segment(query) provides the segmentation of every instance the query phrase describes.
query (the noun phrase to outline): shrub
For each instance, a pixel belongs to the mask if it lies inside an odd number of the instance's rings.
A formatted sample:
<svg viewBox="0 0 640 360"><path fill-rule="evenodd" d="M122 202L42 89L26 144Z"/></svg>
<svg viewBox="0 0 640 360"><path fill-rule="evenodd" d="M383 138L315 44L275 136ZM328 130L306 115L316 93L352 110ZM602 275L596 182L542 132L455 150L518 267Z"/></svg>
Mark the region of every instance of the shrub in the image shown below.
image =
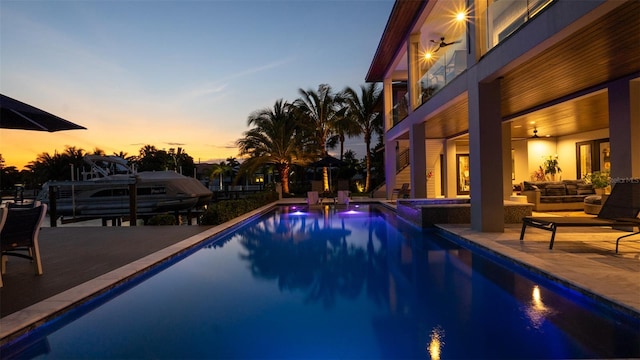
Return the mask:
<svg viewBox="0 0 640 360"><path fill-rule="evenodd" d="M605 188L610 185L610 173L607 171L596 171L588 175L585 178L589 184L590 182L594 188L599 189Z"/></svg>
<svg viewBox="0 0 640 360"><path fill-rule="evenodd" d="M202 225L218 225L277 200L278 200L278 194L274 191L268 191L250 195L243 199L231 200L223 200L209 205L207 211L202 215L201 222Z"/></svg>
<svg viewBox="0 0 640 360"><path fill-rule="evenodd" d="M170 214L159 214L153 216L148 220L147 225L157 226L158 225L176 225L176 217Z"/></svg>

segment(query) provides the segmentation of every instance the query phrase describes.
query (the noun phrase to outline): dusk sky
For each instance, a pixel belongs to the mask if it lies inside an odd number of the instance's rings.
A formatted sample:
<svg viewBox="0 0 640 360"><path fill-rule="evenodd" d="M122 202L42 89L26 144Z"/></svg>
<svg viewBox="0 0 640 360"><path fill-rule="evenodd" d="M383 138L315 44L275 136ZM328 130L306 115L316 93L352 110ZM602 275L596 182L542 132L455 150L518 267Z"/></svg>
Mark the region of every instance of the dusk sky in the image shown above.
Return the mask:
<svg viewBox="0 0 640 360"><path fill-rule="evenodd" d="M271 106L280 98L291 102L299 97L298 88L317 90L318 84L327 83L337 92L347 86L358 88L362 85L393 5L393 0L239 1L15 1L0 0L0 93L35 106L88 128L54 133L0 129L0 151L8 166L22 167L42 153L62 152L68 144L90 152L98 148L109 154L122 151L135 156L143 145L153 145L160 149L181 147L198 162L218 162L229 157L239 157L235 142L247 129L247 118L253 111ZM360 159L365 155L360 141L352 140L349 145Z"/></svg>

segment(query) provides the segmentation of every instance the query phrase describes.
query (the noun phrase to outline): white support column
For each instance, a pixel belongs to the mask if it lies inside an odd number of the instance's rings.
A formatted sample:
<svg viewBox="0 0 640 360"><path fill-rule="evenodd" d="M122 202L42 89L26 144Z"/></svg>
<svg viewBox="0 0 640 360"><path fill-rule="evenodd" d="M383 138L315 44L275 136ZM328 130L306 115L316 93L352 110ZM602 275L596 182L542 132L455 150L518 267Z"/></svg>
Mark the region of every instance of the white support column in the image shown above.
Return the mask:
<svg viewBox="0 0 640 360"><path fill-rule="evenodd" d="M393 189L396 187L395 171L396 153L396 141L388 141L386 134L393 126L393 95L392 78L388 77L384 79L383 86L384 118L383 116L384 126L384 145L385 143L384 153L386 193L386 198L390 200Z"/></svg>
<svg viewBox="0 0 640 360"><path fill-rule="evenodd" d="M416 110L418 99L421 89L418 88L417 80L420 75L419 72L419 63L418 59L419 55L420 33L415 33L410 35L407 46L408 70L408 88L409 102L408 110L409 114Z"/></svg>
<svg viewBox="0 0 640 360"><path fill-rule="evenodd" d="M475 76L469 76L469 137L470 175L471 217L471 226L473 230L485 232L504 232L503 172L503 166L502 127L500 109L500 80L496 80L490 83L476 83Z"/></svg>
<svg viewBox="0 0 640 360"><path fill-rule="evenodd" d="M397 151L396 147L397 141L388 141L385 137L384 166L385 171L386 193L386 198L391 200L392 192L396 187L396 163Z"/></svg>
<svg viewBox="0 0 640 360"><path fill-rule="evenodd" d="M446 174L445 193L445 197L449 198L453 198L457 197L457 174L456 153L457 153L455 140L449 140L451 139L445 141L445 170Z"/></svg>
<svg viewBox="0 0 640 360"><path fill-rule="evenodd" d="M502 156L503 164L502 168L503 182L503 200L509 200L513 192L513 181L511 176L513 171L512 166L511 125L510 123L502 123Z"/></svg>
<svg viewBox="0 0 640 360"><path fill-rule="evenodd" d="M640 84L640 80L627 81L626 79L617 81L608 87L609 119L609 129L611 149L611 178L619 178L640 177Z"/></svg>
<svg viewBox="0 0 640 360"><path fill-rule="evenodd" d="M426 155L425 132L425 122L420 122L420 123L412 125L410 131L410 149L411 183L411 198L426 198Z"/></svg>
<svg viewBox="0 0 640 360"><path fill-rule="evenodd" d="M384 131L385 133L390 130L393 126L393 95L392 78L385 78L383 84L383 105L384 111L383 116Z"/></svg>

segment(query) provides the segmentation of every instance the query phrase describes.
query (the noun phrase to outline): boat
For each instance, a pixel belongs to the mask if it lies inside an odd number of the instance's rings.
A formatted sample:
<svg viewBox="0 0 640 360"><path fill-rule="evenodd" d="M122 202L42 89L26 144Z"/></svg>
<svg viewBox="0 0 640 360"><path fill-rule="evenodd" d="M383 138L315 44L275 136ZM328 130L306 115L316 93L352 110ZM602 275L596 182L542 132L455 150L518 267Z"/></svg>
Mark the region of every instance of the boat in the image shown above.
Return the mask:
<svg viewBox="0 0 640 360"><path fill-rule="evenodd" d="M49 203L50 187L56 186L56 214L63 216L124 216L129 214L129 206L131 199L129 192L134 184L136 189L136 213L140 216L202 208L211 200L212 192L196 179L184 176L173 171L148 171L136 172L134 168L129 166L125 159L115 156L86 155L83 160L90 166L90 171L82 172L82 181L50 181L45 183L38 197L39 202Z"/></svg>

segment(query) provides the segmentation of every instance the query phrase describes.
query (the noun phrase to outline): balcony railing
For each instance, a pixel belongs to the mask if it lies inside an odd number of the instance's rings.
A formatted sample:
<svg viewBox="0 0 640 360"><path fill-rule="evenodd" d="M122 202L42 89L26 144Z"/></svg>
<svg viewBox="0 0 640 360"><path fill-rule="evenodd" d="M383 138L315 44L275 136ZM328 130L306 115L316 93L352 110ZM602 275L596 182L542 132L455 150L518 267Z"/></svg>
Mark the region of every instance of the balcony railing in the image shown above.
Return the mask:
<svg viewBox="0 0 640 360"><path fill-rule="evenodd" d="M406 149L396 155L396 173L398 173L408 166L409 166L410 162L410 158L409 149Z"/></svg>
<svg viewBox="0 0 640 360"><path fill-rule="evenodd" d="M494 1L481 16L481 21L486 21L486 33L487 39L486 41L487 51L494 47L536 15L544 8L550 4L555 0L512 0L508 1Z"/></svg>
<svg viewBox="0 0 640 360"><path fill-rule="evenodd" d="M461 38L460 43L454 44L441 50L434 54L439 56L420 79L418 85L421 93L418 101L421 105L446 85L462 73L467 67L467 54L465 41Z"/></svg>
<svg viewBox="0 0 640 360"><path fill-rule="evenodd" d="M393 123L394 127L396 125L405 118L407 117L408 113L408 107L407 96L403 96L398 102L394 104L393 111Z"/></svg>

